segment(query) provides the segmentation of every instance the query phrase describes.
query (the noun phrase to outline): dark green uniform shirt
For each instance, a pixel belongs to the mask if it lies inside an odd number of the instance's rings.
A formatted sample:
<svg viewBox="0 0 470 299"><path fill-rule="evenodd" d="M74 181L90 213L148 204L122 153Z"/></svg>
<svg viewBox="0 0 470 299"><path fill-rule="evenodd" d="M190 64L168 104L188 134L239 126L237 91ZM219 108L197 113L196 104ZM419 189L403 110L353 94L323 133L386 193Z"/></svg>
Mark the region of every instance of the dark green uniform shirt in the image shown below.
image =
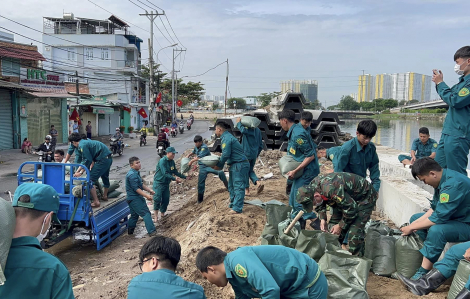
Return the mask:
<svg viewBox="0 0 470 299"><path fill-rule="evenodd" d="M186 176L178 172L174 160L169 160L167 156L163 156L159 161L156 167L156 172L154 176L154 180L153 187L154 191L157 188L157 184L164 184L168 185L168 184L177 179L173 176L175 175L181 178L186 179Z"/></svg>
<svg viewBox="0 0 470 299"><path fill-rule="evenodd" d="M125 183L126 183L125 187L126 187L127 200L139 199L143 196L139 194L135 191L139 189L143 190L143 181L140 175L140 172L131 168L127 173Z"/></svg>
<svg viewBox="0 0 470 299"><path fill-rule="evenodd" d="M302 204L311 203L314 199L314 193L317 192L321 194L324 200L322 205L317 207L316 211L319 215L319 219L327 220L327 213L326 205L337 207L342 213L343 217L339 224L342 229L348 226L354 221L362 207L369 207L375 204L378 195L370 183L364 178L356 174L341 172L343 173L333 173L317 176L309 185L298 189L296 200Z"/></svg>
<svg viewBox="0 0 470 299"><path fill-rule="evenodd" d="M240 123L242 122L238 122L236 126L242 134L242 146L247 159L251 160L256 159L264 148L262 134L259 128L247 128Z"/></svg>
<svg viewBox="0 0 470 299"><path fill-rule="evenodd" d="M89 169L92 162L95 162L106 159L110 157L112 153L106 145L101 142L93 140L80 140L78 150L80 153L82 161L81 163Z"/></svg>
<svg viewBox="0 0 470 299"><path fill-rule="evenodd" d="M261 298L268 299L291 298L308 298L308 287L320 276L321 272L316 262L307 255L296 250L282 246L272 245L253 246L241 247L232 252L228 253L224 261L226 275L235 293L235 298L240 299Z"/></svg>
<svg viewBox="0 0 470 299"><path fill-rule="evenodd" d="M309 134L303 127L300 123L296 124L293 124L287 133L288 143L287 154L293 156L294 160L298 162L303 162L305 158L314 156L315 157L314 161L313 161L304 168L304 173L308 171L312 173L316 176L319 172L319 168L318 161L316 153L316 145L313 141Z"/></svg>
<svg viewBox="0 0 470 299"><path fill-rule="evenodd" d="M429 218L429 220L437 224L445 223L450 220L458 221L466 223L470 223L470 179L466 176L458 172L448 169L444 169L439 186L435 190L431 206L433 212Z"/></svg>
<svg viewBox="0 0 470 299"><path fill-rule="evenodd" d="M375 145L371 142L363 148L361 146L356 136L342 145L333 162L335 172L347 172L356 174L365 178L367 175L367 169L369 169L371 182L376 191L379 191L380 185L380 178L379 161Z"/></svg>
<svg viewBox="0 0 470 299"><path fill-rule="evenodd" d="M326 151L327 159L333 161L335 157L336 157L339 152L341 148L341 146L337 146L329 148Z"/></svg>
<svg viewBox="0 0 470 299"><path fill-rule="evenodd" d="M198 158L202 158L206 156L210 156L211 154L209 149L206 144L203 143L200 148L194 147L194 148L192 153L196 155ZM207 167L202 161L198 161L199 166L202 167Z"/></svg>
<svg viewBox="0 0 470 299"><path fill-rule="evenodd" d="M245 156L243 148L239 141L232 134L226 131L221 135L221 140L222 154L218 163L217 166L222 169L225 163L229 165L240 162L248 161L246 156Z"/></svg>
<svg viewBox="0 0 470 299"><path fill-rule="evenodd" d="M176 275L173 271L164 269L163 269L142 273L131 280L128 287L128 299L162 298L169 299L205 299L206 297L203 289L200 285L186 281L182 278Z"/></svg>
<svg viewBox="0 0 470 299"><path fill-rule="evenodd" d="M415 151L415 155L417 159L425 157L429 157L432 153L436 152L438 144L434 139L430 138L428 140L424 145L419 138L416 138L413 142L411 148L412 151Z"/></svg>
<svg viewBox="0 0 470 299"><path fill-rule="evenodd" d="M5 272L6 281L4 285L0 286L0 298L4 299L36 299L67 299L74 298L71 278L67 269L59 259L50 254L43 251L38 240L33 237L26 236L13 239L6 263Z"/></svg>
<svg viewBox="0 0 470 299"><path fill-rule="evenodd" d="M449 107L443 127L442 133L452 136L470 139L470 74L465 76L461 76L458 83L451 88L444 82L442 82L436 86L436 90L443 101L449 105Z"/></svg>

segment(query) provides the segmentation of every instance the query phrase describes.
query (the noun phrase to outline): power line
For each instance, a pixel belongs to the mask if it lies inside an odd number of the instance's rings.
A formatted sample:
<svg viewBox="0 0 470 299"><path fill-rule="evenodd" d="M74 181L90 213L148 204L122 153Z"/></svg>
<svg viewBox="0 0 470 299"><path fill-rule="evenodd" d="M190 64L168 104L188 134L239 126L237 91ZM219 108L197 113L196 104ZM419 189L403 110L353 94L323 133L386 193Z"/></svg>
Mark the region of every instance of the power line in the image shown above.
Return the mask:
<svg viewBox="0 0 470 299"><path fill-rule="evenodd" d="M181 45L182 46L187 49L181 42L174 31L168 18L166 14L165 13L165 17L167 20L168 24L169 24L172 31L178 41Z"/></svg>
<svg viewBox="0 0 470 299"><path fill-rule="evenodd" d="M173 42L173 43L177 43L176 42L172 37L168 30L163 22L162 18L161 17L159 18L166 31L167 32L169 37L170 37Z"/></svg>
<svg viewBox="0 0 470 299"><path fill-rule="evenodd" d="M223 64L227 63L227 61L223 61L223 62L219 64L212 68L211 68L205 72L201 74L197 75L189 76L184 76L181 78L190 77L198 77L203 75L214 69Z"/></svg>
<svg viewBox="0 0 470 299"><path fill-rule="evenodd" d="M155 7L163 11L164 11L164 10L153 3L147 0L145 0L154 6Z"/></svg>
<svg viewBox="0 0 470 299"><path fill-rule="evenodd" d="M132 3L136 6L140 8L145 11L147 11L145 9L135 3L131 0L127 0Z"/></svg>

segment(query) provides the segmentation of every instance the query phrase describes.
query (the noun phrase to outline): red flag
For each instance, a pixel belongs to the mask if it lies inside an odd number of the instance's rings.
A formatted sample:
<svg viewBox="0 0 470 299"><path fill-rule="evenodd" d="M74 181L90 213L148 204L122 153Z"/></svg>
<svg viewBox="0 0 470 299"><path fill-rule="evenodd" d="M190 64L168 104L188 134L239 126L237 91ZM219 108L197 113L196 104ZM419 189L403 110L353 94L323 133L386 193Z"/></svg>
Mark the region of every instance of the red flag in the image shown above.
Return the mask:
<svg viewBox="0 0 470 299"><path fill-rule="evenodd" d="M123 110L124 110L130 113L131 112L131 108L129 107L123 106Z"/></svg>
<svg viewBox="0 0 470 299"><path fill-rule="evenodd" d="M148 117L146 111L145 112L144 108L141 108L138 112L143 118L147 118Z"/></svg>
<svg viewBox="0 0 470 299"><path fill-rule="evenodd" d="M162 94L160 91L156 98L156 101L154 102L159 103L161 102Z"/></svg>
<svg viewBox="0 0 470 299"><path fill-rule="evenodd" d="M183 103L180 99L179 101L178 99L177 104L180 108L181 107Z"/></svg>
<svg viewBox="0 0 470 299"><path fill-rule="evenodd" d="M81 122L78 111L75 108L69 118L69 120L76 121L78 121L78 124L81 124Z"/></svg>

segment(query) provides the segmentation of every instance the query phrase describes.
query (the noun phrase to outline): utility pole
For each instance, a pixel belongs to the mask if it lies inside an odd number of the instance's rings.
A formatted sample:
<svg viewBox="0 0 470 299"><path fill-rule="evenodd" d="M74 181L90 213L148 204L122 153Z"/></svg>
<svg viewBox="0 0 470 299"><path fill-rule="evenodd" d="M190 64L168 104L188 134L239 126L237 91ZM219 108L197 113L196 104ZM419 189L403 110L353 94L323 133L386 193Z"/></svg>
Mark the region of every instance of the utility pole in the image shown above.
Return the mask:
<svg viewBox="0 0 470 299"><path fill-rule="evenodd" d="M228 57L226 62L227 64L226 81L225 97L224 108L224 116L226 116L227 97L228 83L229 70L229 66Z"/></svg>
<svg viewBox="0 0 470 299"><path fill-rule="evenodd" d="M177 102L178 96L178 80L177 73L180 71L175 71L175 97ZM176 106L175 108L175 117L176 115ZM176 117L173 119L175 120L178 118Z"/></svg>
<svg viewBox="0 0 470 299"><path fill-rule="evenodd" d="M175 59L183 52L187 50L179 49L173 49L172 69L172 121L174 121L176 117L176 110L175 91ZM180 52L176 55L175 57L175 52Z"/></svg>
<svg viewBox="0 0 470 299"><path fill-rule="evenodd" d="M76 88L77 102L77 106L79 103L79 82L78 75L78 71L75 72L76 78Z"/></svg>
<svg viewBox="0 0 470 299"><path fill-rule="evenodd" d="M149 95L150 101L148 109L149 111L150 116L153 116L153 121L153 127L155 132L158 132L158 124L156 124L155 120L156 116L154 116L153 115L152 103L154 108L155 108L153 88L154 88L154 83L153 76L154 72L153 67L154 64L153 59L153 41L154 37L153 32L153 28L154 22L157 17L161 15L164 15L165 13L161 13L150 11L150 13L149 14L146 10L145 14L138 14L141 16L146 16L150 21L150 28L149 51L149 60L150 80L150 84Z"/></svg>

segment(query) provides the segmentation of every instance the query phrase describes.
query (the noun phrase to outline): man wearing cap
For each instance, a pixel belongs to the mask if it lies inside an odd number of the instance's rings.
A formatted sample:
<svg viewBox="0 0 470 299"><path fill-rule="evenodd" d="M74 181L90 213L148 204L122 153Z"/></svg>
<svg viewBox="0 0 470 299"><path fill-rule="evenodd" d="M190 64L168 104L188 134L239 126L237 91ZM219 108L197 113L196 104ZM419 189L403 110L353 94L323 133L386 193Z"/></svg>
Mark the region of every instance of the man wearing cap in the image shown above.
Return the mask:
<svg viewBox="0 0 470 299"><path fill-rule="evenodd" d="M91 140L83 140L78 133L72 133L69 137L69 141L72 142L73 146L77 147L81 158L81 164L90 169L91 164L94 163L93 167L90 172L90 179L93 183L97 183L99 178L101 177L103 182L103 193L102 200L107 201L108 188L110 187L109 176L109 172L113 161L112 158L112 154L108 147L99 141ZM92 207L99 207L100 203L98 199L95 186L89 191L92 195L93 199ZM81 167L75 172L74 177L79 177L86 171Z"/></svg>
<svg viewBox="0 0 470 299"><path fill-rule="evenodd" d="M59 195L51 186L34 183L24 183L17 188L14 197L12 206L14 207L16 216L16 225L5 268L6 283L0 287L0 298L24 298L33 299L52 298L63 299L74 298L71 278L67 269L59 259L42 250L40 243L48 233L52 221L60 223L57 217L59 206Z"/></svg>
<svg viewBox="0 0 470 299"><path fill-rule="evenodd" d="M175 154L177 153L174 147L168 147L166 150L167 154L159 160L154 177L153 190L155 193L153 197L154 203L154 221L157 222L158 218L158 211L162 212L161 213L161 217L164 216L168 206L170 197L170 191L169 186L171 181L175 181L180 184L183 181L180 178L186 179L186 176L178 172L174 160Z"/></svg>
<svg viewBox="0 0 470 299"><path fill-rule="evenodd" d="M362 256L364 252L365 225L369 220L378 197L378 193L366 179L356 174L341 172L343 173L333 173L317 176L309 185L299 188L296 197L296 201L308 212L312 212L314 206L321 220L320 226L323 231L327 231L327 221L326 206L328 205L336 209L339 213L335 214L330 220L330 224L336 224L332 227L330 232L339 236L339 241L343 242L348 231L349 231L349 251L354 255ZM341 217L333 217L336 215L341 215Z"/></svg>

